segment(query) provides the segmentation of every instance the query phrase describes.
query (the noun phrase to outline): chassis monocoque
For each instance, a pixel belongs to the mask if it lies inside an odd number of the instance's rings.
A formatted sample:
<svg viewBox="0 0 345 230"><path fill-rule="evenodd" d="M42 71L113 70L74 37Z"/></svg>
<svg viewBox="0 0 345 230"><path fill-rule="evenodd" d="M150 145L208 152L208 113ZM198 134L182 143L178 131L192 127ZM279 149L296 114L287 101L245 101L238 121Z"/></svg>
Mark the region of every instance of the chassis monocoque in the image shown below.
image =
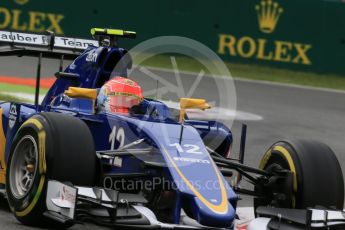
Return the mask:
<svg viewBox="0 0 345 230"><path fill-rule="evenodd" d="M218 121L189 120L182 111L191 108L208 108L205 100L182 98L179 119L163 102L147 99L131 109L129 115L105 113L97 110L96 100L98 89L110 79L115 67L117 76L127 77L127 71L131 66L131 60L126 50L118 47L116 41L118 37L134 37L136 33L119 30L93 29L92 33L99 41L58 37L50 33L41 35L0 31L1 55L39 56L35 104L1 102L0 107L0 187L17 219L27 225L50 225L67 227L81 221L91 221L101 225L122 229L126 228L227 229L234 229L239 194L253 196L256 219L250 224L249 229L318 229L344 226L345 222L342 212L344 197L343 177L340 166L332 150L324 144L314 141L280 141L272 145L265 154L258 169L243 164L245 144L246 126L243 126L239 159L231 159L229 155L233 140L231 130ZM66 69L55 74L57 78L42 102L38 103L40 76L40 61L42 57L65 58L76 59ZM239 184L242 177L254 184L254 190L244 189ZM236 177L232 185L228 183L230 177Z"/></svg>

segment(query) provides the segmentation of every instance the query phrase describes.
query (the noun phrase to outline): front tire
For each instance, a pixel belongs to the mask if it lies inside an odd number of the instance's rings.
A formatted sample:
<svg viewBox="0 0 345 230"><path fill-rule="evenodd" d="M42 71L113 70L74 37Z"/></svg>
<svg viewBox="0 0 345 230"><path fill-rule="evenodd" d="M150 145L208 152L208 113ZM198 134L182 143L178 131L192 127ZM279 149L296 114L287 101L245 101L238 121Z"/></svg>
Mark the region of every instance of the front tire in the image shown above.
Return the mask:
<svg viewBox="0 0 345 230"><path fill-rule="evenodd" d="M52 222L43 217L43 214L46 209L46 192L48 180L57 180L63 182L70 182L75 185L86 186L94 186L96 181L96 160L95 149L93 139L89 129L85 123L79 119L66 115L54 113L42 113L32 117L23 124L18 131L14 139L8 163L8 167L6 177L6 189L10 206L16 218L24 224L34 226L44 226Z"/></svg>
<svg viewBox="0 0 345 230"><path fill-rule="evenodd" d="M292 192L291 203L284 208L298 208L303 209L318 206L329 208L343 209L344 201L344 184L342 170L334 152L326 145L317 141L303 140L297 140L295 141L281 141L276 143L271 146L262 159L260 166L261 169L268 170L273 167L277 167L288 170L292 172ZM271 202L261 202L255 198L254 203L256 207L260 205L269 205L276 206Z"/></svg>

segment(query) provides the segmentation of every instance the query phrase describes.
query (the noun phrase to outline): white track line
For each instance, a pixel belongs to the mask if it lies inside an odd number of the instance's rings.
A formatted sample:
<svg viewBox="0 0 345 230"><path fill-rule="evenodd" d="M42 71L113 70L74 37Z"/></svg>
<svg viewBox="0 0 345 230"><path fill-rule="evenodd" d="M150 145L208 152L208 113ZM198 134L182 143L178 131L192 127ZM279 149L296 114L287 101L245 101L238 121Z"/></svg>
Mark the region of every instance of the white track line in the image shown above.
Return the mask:
<svg viewBox="0 0 345 230"><path fill-rule="evenodd" d="M33 102L35 98L35 95L33 94L28 93L14 92L1 92L1 94L15 97L20 99L24 99L26 100L31 101ZM45 95L40 95L40 98L39 96L40 101L42 101L44 96Z"/></svg>
<svg viewBox="0 0 345 230"><path fill-rule="evenodd" d="M297 84L283 83L274 82L263 80L257 80L241 78L237 77L233 77L234 80L240 82L245 82L257 84L270 85L285 87L295 88L299 89L310 90L325 92L332 93L338 93L345 94L345 91L343 90L332 89L317 87L298 85ZM146 68L150 69L169 73L173 73L172 70L163 68L146 66ZM196 72L186 71L179 71L180 73L185 75L188 76L196 76ZM217 76L215 77L223 79L225 80L229 80L229 77L223 76ZM206 74L205 73L204 77L214 77Z"/></svg>

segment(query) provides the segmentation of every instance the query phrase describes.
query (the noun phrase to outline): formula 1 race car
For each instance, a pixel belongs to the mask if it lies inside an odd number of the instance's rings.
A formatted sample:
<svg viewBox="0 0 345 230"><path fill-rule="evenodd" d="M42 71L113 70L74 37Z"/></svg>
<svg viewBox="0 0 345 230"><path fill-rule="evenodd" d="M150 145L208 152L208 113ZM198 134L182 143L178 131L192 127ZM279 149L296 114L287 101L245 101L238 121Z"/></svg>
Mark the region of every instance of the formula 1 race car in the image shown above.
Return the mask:
<svg viewBox="0 0 345 230"><path fill-rule="evenodd" d="M239 194L253 196L256 217L247 229L319 229L345 226L345 219L343 215L344 191L343 175L337 158L329 147L319 142L302 140L278 142L272 145L264 155L258 169L243 164L246 134L246 125L242 129L239 159L230 158L233 137L230 129L220 122L188 119L186 109L210 109L204 99L181 98L178 114L161 101L140 97L140 103L126 107L127 113L113 113L100 109L98 99L102 86L114 76L127 77L127 70L131 68L132 62L126 50L118 47L117 39L122 37L135 38L135 32L109 29L91 29L94 40L58 37L51 33L43 34L31 34L0 31L0 55L39 56L35 104L0 102L0 191L8 200L11 209L17 219L25 225L70 227L75 223L88 222L119 229L135 228L150 229L234 229ZM41 57L75 59L63 72L62 64L55 75L57 79L40 104L39 101ZM243 177L254 185L254 190L241 188L240 182ZM132 81L128 80L126 87L136 87ZM216 147L212 144L215 140L219 143ZM231 177L235 183L229 184Z"/></svg>

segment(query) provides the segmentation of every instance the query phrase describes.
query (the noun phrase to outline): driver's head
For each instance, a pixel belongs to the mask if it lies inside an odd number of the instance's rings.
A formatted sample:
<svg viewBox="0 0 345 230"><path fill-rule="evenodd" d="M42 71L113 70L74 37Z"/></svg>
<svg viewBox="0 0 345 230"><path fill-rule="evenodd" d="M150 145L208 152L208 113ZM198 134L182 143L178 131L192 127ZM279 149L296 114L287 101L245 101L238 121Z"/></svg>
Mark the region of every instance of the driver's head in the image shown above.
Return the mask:
<svg viewBox="0 0 345 230"><path fill-rule="evenodd" d="M98 95L97 100L98 107L100 111L103 111L115 113L128 113L128 110L132 107L139 104L143 99L142 91L140 86L132 80L126 78L120 77L116 77L103 85Z"/></svg>

